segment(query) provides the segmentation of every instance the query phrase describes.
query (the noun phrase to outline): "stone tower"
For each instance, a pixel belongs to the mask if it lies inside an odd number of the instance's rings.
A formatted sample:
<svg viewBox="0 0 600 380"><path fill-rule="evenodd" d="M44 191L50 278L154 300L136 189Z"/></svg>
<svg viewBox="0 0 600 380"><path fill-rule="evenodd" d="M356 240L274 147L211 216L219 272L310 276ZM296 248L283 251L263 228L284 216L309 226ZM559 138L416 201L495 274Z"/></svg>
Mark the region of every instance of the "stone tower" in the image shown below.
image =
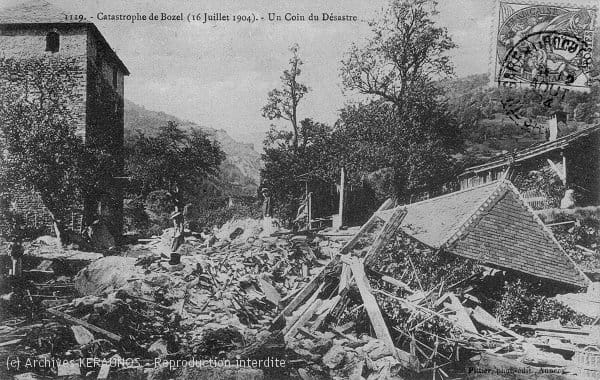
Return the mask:
<svg viewBox="0 0 600 380"><path fill-rule="evenodd" d="M33 0L10 8L0 9L0 56L17 58L24 57L48 57L57 56L74 60L77 64L77 70L73 74L77 81L74 96L69 97L69 109L76 122L77 135L81 136L86 143L93 141L101 144L118 158L119 163L113 175L114 179L111 187L91 199L84 200L83 205L75 206L71 214L72 220L68 221L72 229L77 230L100 214L115 237L121 234L123 221L123 192L119 177L123 177L124 109L124 76L129 75L129 71L93 23L85 20L80 21L69 19L70 15L43 0ZM27 220L27 226L50 230L51 221L38 196L26 188L11 196L10 206Z"/></svg>

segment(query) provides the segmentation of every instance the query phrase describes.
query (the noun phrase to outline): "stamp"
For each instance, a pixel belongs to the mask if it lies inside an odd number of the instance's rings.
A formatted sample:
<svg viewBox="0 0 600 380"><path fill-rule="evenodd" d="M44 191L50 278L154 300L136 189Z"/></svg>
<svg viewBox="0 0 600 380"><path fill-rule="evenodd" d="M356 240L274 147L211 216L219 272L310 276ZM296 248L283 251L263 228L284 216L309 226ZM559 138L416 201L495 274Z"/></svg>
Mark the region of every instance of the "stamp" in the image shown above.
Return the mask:
<svg viewBox="0 0 600 380"><path fill-rule="evenodd" d="M500 1L498 11L498 23L495 39L495 59L494 77L499 85L513 87L534 87L541 83L545 85L585 89L591 85L594 64L593 60L594 38L597 11L593 8L537 4L513 1Z"/></svg>

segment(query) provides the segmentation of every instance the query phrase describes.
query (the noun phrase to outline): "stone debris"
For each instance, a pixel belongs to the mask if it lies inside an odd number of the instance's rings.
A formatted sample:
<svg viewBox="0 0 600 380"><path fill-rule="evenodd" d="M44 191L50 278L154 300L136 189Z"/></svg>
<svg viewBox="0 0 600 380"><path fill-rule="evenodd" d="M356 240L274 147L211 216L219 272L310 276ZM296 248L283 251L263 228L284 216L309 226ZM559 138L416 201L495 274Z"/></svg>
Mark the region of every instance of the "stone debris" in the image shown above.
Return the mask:
<svg viewBox="0 0 600 380"><path fill-rule="evenodd" d="M262 236L261 221L244 220L237 224L231 221L215 234L208 236L214 243L208 246L200 236L189 236L179 251L182 256L180 265L169 265L164 254L164 247L169 231L142 244L132 245L125 251L129 257L107 256L92 261L75 275L60 282L55 278L45 283L27 283L15 294L7 295L6 302L27 304L31 311L38 314L37 318L17 318L13 325L3 325L7 333L21 339L0 353L3 361L7 354L49 355L57 359L96 357L107 360L117 354L122 358L140 358L139 367L154 369L154 359L225 358L232 352L248 346L260 338L260 332L266 329L277 314L279 306L308 282L331 258L320 253L319 248L322 238L283 234L278 237ZM123 365L116 368L111 367L108 376L121 376L134 370L132 365ZM58 259L51 259L43 265L52 275ZM103 368L99 365L84 369L81 373L99 372ZM271 357L285 357L278 344ZM60 367L60 372L73 377L70 367ZM57 375L55 367L53 371L41 371L43 375ZM330 241L330 247L341 247L341 243ZM56 301L51 307L38 301ZM255 376L255 369L249 368L249 375ZM229 368L228 373L238 373ZM215 236L227 236L221 240Z"/></svg>
<svg viewBox="0 0 600 380"><path fill-rule="evenodd" d="M295 234L285 231L265 235L261 221L231 221L220 230L189 235L179 250L182 263L170 266L165 253L170 232L123 249L125 256L109 256L96 259L71 276L56 274L74 272L68 266L80 267L81 261L66 263L64 259L37 258L31 266L48 274L47 282L24 281L0 298L7 310L20 310L16 315L6 315L0 328L0 361L11 355L67 360L93 357L106 361L75 367L62 365L33 372L32 376L64 376L107 379L120 378L169 379L199 378L387 379L411 378L416 375L440 379L461 377L468 366L484 369L511 368L537 372L542 367L585 378L597 378L600 374L600 326L564 327L559 321L505 326L483 308L469 280L456 287L437 283L432 289L415 288L397 278L374 271L365 261L375 262L386 242L404 217L400 211L387 224L371 220L363 228L349 230L346 234L326 232ZM155 365L189 358L223 361L218 367L192 368L179 365ZM274 360L285 361L285 366L276 364ZM117 364L107 366L109 359Z"/></svg>

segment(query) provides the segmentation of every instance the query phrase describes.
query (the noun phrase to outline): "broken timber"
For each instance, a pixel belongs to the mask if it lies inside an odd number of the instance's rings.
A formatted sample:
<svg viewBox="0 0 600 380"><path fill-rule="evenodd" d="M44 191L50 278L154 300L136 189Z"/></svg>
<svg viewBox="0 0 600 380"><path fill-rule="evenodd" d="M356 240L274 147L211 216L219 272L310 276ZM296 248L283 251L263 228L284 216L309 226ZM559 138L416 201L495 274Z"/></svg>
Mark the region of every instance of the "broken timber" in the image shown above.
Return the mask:
<svg viewBox="0 0 600 380"><path fill-rule="evenodd" d="M400 226L403 220L407 213L406 209L396 209L393 213L390 218L379 233L371 247L363 259L365 266L367 266L376 258L378 254L387 244L392 237L396 232Z"/></svg>
<svg viewBox="0 0 600 380"><path fill-rule="evenodd" d="M374 223L381 219L378 215L378 212L387 210L393 206L394 202L390 199L387 199L379 208L370 218L360 229L354 236L354 237L343 246L340 251L340 254L346 254L353 249L356 244L363 235L372 227Z"/></svg>
<svg viewBox="0 0 600 380"><path fill-rule="evenodd" d="M318 275L313 278L309 283L304 286L274 320L269 331L274 331L278 329L285 320L285 316L289 316L303 303L312 296L313 292L318 288L326 273L340 263L340 255L338 255L329 262L326 266L322 268ZM343 246L339 253L343 255L351 251L359 240L371 227L379 218L376 212L388 210L394 203L391 199L387 199L379 208L354 236L354 237Z"/></svg>
<svg viewBox="0 0 600 380"><path fill-rule="evenodd" d="M71 316L63 312L53 309L46 309L47 312L54 315L64 319L69 322L74 323L101 334L115 341L119 342L122 338L118 335L88 323L80 319Z"/></svg>

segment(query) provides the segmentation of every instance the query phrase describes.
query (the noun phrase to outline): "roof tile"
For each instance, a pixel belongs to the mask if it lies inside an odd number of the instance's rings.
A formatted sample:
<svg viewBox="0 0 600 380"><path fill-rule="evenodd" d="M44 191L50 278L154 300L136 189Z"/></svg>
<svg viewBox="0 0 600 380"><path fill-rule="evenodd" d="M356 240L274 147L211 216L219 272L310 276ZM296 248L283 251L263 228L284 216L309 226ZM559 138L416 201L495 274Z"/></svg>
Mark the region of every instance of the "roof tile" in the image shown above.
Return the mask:
<svg viewBox="0 0 600 380"><path fill-rule="evenodd" d="M457 255L475 259L505 268L519 271L539 277L579 286L587 286L588 281L585 276L568 257L550 232L525 203L515 187L509 181L498 181L405 206L407 214L401 225L402 229L414 238L434 248L443 248ZM380 214L384 218L393 211L388 211Z"/></svg>

